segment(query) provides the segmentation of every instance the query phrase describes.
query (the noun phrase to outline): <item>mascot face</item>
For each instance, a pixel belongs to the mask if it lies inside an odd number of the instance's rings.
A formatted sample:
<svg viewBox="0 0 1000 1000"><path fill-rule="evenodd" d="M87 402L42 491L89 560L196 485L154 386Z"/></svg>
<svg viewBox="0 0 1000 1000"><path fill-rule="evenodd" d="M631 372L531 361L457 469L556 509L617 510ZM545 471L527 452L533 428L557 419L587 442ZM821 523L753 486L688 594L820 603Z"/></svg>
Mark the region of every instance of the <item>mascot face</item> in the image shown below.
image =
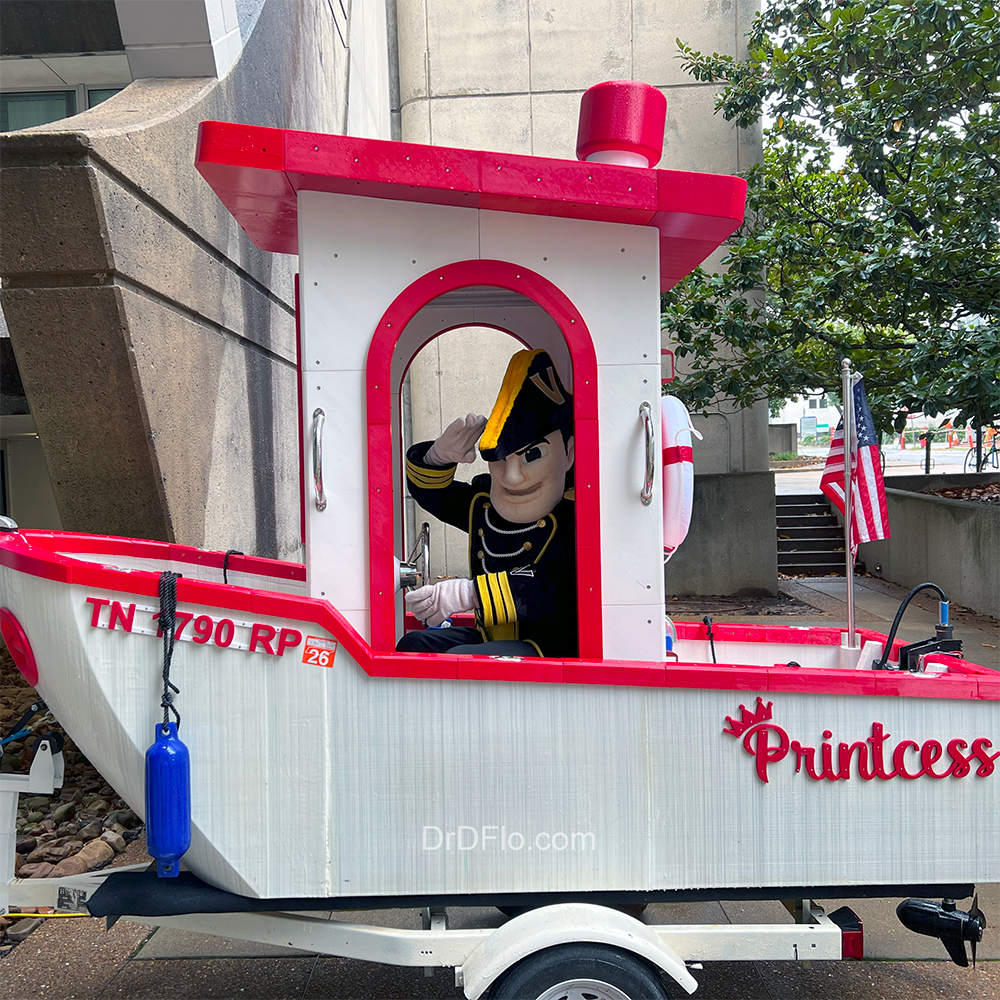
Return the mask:
<svg viewBox="0 0 1000 1000"><path fill-rule="evenodd" d="M529 523L543 518L553 510L562 498L565 488L566 476L574 462L574 440L572 436L564 446L563 432L556 430L500 460L488 463L492 481L490 493L491 502L500 516L513 523Z"/></svg>

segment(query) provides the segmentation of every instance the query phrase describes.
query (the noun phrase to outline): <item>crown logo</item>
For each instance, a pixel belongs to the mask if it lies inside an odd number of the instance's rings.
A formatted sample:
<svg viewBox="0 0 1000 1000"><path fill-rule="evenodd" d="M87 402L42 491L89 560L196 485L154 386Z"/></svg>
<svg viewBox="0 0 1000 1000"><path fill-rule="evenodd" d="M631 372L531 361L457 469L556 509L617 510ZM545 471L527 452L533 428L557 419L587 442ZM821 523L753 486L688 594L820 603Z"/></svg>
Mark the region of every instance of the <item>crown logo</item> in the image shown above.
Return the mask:
<svg viewBox="0 0 1000 1000"><path fill-rule="evenodd" d="M740 705L741 718L738 722L729 716L725 717L730 727L724 728L723 732L728 733L737 738L741 736L750 728L761 723L768 721L772 718L772 708L773 702L769 702L765 705L758 695L755 712L751 712L744 705Z"/></svg>

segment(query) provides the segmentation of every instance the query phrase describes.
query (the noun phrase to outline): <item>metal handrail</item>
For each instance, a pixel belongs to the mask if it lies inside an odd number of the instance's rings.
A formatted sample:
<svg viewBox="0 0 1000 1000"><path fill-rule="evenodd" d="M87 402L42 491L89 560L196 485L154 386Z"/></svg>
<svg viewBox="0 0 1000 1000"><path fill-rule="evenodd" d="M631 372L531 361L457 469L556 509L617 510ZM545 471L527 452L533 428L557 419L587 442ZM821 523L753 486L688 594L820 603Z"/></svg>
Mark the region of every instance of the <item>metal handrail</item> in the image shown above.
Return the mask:
<svg viewBox="0 0 1000 1000"><path fill-rule="evenodd" d="M645 401L640 404L639 412L642 419L645 433L645 474L643 487L640 493L640 500L644 506L649 506L652 501L652 495L655 478L655 437L651 412L651 407L649 401Z"/></svg>
<svg viewBox="0 0 1000 1000"><path fill-rule="evenodd" d="M325 421L325 412L320 408L316 408L313 414L312 437L312 462L315 493L315 506L318 511L324 511L327 506L327 500L324 493L323 482L322 434Z"/></svg>

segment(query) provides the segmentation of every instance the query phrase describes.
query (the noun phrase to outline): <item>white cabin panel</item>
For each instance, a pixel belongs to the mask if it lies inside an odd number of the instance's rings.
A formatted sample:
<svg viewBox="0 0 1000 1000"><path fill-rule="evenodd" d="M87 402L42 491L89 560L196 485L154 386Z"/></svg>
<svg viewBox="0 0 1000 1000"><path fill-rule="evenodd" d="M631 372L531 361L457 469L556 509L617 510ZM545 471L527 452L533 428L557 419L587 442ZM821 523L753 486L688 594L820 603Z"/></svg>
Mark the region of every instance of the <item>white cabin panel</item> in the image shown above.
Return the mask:
<svg viewBox="0 0 1000 1000"><path fill-rule="evenodd" d="M305 488L307 585L309 596L326 598L338 610L369 607L369 594L367 516L367 443L365 433L364 373L360 371L306 371L303 376L304 467L302 471ZM322 452L322 476L326 507L319 511L313 467L313 452L318 444ZM320 408L325 416L319 440L314 439L314 412Z"/></svg>
<svg viewBox="0 0 1000 1000"><path fill-rule="evenodd" d="M477 210L319 192L300 192L298 201L302 356L303 371L364 370L371 338L379 319L398 294L420 276L440 265L479 257Z"/></svg>
<svg viewBox="0 0 1000 1000"><path fill-rule="evenodd" d="M598 366L598 376L601 512L601 530L604 602L612 604L635 604L657 599L662 604L662 529L661 447L659 417L659 368L656 364L637 366ZM645 476L646 438L639 407L647 401L652 411L653 445L656 469L651 505L645 506L640 498Z"/></svg>
<svg viewBox="0 0 1000 1000"><path fill-rule="evenodd" d="M507 260L529 267L557 285L581 312L593 338L598 364L628 365L660 361L658 232L655 228L500 212L484 211L480 213L481 257Z"/></svg>
<svg viewBox="0 0 1000 1000"><path fill-rule="evenodd" d="M354 609L342 609L338 607L337 609L354 629L367 641L370 636L370 612L367 607ZM367 604L368 597L366 593L365 598Z"/></svg>
<svg viewBox="0 0 1000 1000"><path fill-rule="evenodd" d="M322 439L324 481L326 488L361 489L366 485L367 445L365 414L364 373L360 371L320 371L303 373L303 415L306 447L305 451L307 496L313 491L312 450L312 436L313 414L317 408L322 409L325 417Z"/></svg>
<svg viewBox="0 0 1000 1000"><path fill-rule="evenodd" d="M339 611L350 618L350 612L344 609L369 608L367 513L367 489L339 489L328 477L325 483L326 509L321 512L316 510L312 495L307 494L307 512L308 522L306 543L308 596L326 599ZM370 638L366 630L363 637Z"/></svg>
<svg viewBox="0 0 1000 1000"><path fill-rule="evenodd" d="M654 662L664 661L665 644L664 607L650 604L638 605L609 605L605 603L602 608L604 655L606 659L636 660Z"/></svg>

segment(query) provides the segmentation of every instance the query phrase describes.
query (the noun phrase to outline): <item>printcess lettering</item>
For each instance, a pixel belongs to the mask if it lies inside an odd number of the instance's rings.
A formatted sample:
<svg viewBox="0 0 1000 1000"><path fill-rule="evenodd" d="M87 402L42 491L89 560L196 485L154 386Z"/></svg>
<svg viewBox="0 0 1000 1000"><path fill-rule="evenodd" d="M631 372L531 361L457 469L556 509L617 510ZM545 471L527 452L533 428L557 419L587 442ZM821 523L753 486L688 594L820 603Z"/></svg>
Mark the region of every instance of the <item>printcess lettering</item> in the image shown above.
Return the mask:
<svg viewBox="0 0 1000 1000"><path fill-rule="evenodd" d="M791 755L796 773L803 773L813 780L835 782L857 777L864 781L900 778L910 780L926 777L931 779L962 778L971 774L974 767L976 777L987 777L993 774L1000 751L990 753L994 744L987 737L978 737L969 742L959 737L944 743L934 738L921 742L904 738L890 746L891 734L886 732L882 723L873 721L870 735L863 741L834 743L832 730L824 730L819 747L792 740L784 729L772 721L772 703L765 704L758 696L756 709L752 712L740 705L741 719L726 718L729 725L722 731L739 739L743 748L754 760L757 776L765 783L769 783L768 768Z"/></svg>

